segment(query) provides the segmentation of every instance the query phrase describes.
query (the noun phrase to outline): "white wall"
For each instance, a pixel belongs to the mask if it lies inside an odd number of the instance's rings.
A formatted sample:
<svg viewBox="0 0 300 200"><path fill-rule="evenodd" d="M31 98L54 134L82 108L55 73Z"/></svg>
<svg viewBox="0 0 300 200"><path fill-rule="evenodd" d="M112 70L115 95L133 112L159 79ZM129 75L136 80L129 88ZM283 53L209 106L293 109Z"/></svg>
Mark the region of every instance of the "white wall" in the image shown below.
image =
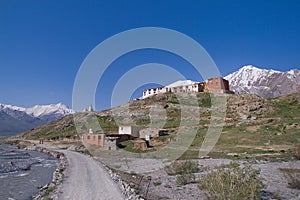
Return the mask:
<svg viewBox="0 0 300 200"><path fill-rule="evenodd" d="M123 134L132 135L134 137L139 137L139 132L142 128L143 130L143 127L131 126L120 126L119 129L119 134Z"/></svg>

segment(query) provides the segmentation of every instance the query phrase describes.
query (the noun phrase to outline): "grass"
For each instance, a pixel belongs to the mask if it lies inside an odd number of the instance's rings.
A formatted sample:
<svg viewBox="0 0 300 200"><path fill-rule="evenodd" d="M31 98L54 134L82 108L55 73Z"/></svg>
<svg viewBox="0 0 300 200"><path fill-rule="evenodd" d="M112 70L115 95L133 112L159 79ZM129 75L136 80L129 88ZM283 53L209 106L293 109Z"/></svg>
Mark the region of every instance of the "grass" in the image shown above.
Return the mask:
<svg viewBox="0 0 300 200"><path fill-rule="evenodd" d="M296 130L292 130L286 131L285 135L280 135L274 134L274 128L269 129L270 125L265 125L261 127L256 131L248 130L248 127L253 125L249 125L233 126L225 126L221 135L217 143L213 149L208 155L213 158L222 158L239 159L252 158L254 157L260 159L263 157L273 159L272 157L284 160L291 158L291 154L288 150L286 146L293 146L298 141L294 139L299 137L299 132ZM179 159L185 159L190 158L195 159L199 158L199 151L206 134L207 128L202 128L200 127L192 143L189 148ZM227 155L231 153L232 154L238 154L236 156ZM296 151L300 154L300 150ZM281 144L284 147L280 148ZM273 147L277 147L274 150Z"/></svg>
<svg viewBox="0 0 300 200"><path fill-rule="evenodd" d="M186 160L182 162L177 161L170 165L165 167L165 171L166 171L168 175L176 175L176 180L177 184L181 185L185 185L189 183L191 183L195 181L195 177L194 173L198 172L199 170L198 165L197 163L190 160Z"/></svg>
<svg viewBox="0 0 300 200"><path fill-rule="evenodd" d="M108 132L118 131L118 126L115 121L113 117L111 116L99 116L97 117L100 125L103 131Z"/></svg>
<svg viewBox="0 0 300 200"><path fill-rule="evenodd" d="M298 100L299 97L292 95L287 95L289 96L285 96L278 98L268 100L273 104L273 106L275 109L271 116L276 116L284 118L288 120L288 119L292 119L296 117L300 117L300 110L299 103L300 103Z"/></svg>
<svg viewBox="0 0 300 200"><path fill-rule="evenodd" d="M123 149L126 151L134 153L143 153L145 152L139 149L135 149L133 148L134 144L132 140L127 140L129 141L125 141L121 142L121 145L125 147Z"/></svg>
<svg viewBox="0 0 300 200"><path fill-rule="evenodd" d="M221 166L216 170L208 174L201 179L199 185L199 189L208 191L210 198L216 200L235 200L246 199L253 200L260 199L259 193L263 186L261 181L258 179L259 171L251 169L249 166L240 167L237 163L233 162L227 166Z"/></svg>
<svg viewBox="0 0 300 200"><path fill-rule="evenodd" d="M186 172L189 172L194 173L198 171L197 166L198 168L197 163L195 163L189 160L184 160L186 161L176 161L169 165L164 168L167 174L174 176L172 175L182 174Z"/></svg>

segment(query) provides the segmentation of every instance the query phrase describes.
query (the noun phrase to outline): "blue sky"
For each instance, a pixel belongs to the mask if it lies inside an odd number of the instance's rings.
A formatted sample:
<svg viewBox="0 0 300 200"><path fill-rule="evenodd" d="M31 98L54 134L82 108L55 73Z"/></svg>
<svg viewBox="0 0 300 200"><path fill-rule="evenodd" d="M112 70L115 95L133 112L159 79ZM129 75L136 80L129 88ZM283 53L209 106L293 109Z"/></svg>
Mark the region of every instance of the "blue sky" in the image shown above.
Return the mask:
<svg viewBox="0 0 300 200"><path fill-rule="evenodd" d="M214 60L223 76L236 70L244 65L251 64L261 68L274 69L285 71L295 67L299 69L300 55L300 1L294 0L253 0L249 1L241 0L216 1L210 0L200 1L161 1L157 0L147 1L134 0L128 1L104 1L28 0L24 1L16 0L0 0L0 65L1 69L0 102L27 107L37 104L47 104L61 102L71 107L72 103L72 90L77 71L85 58L92 49L107 38L125 30L141 27L162 27L176 30L189 36L201 44ZM166 63L183 69L187 65L175 56L170 55L166 52L146 50L134 52L117 60L107 73L103 80L107 86L107 91L96 93L96 108L99 110L110 107L110 92L117 79L124 73L118 66L126 66L127 70L137 64L152 62ZM195 79L192 72L186 71L188 78Z"/></svg>

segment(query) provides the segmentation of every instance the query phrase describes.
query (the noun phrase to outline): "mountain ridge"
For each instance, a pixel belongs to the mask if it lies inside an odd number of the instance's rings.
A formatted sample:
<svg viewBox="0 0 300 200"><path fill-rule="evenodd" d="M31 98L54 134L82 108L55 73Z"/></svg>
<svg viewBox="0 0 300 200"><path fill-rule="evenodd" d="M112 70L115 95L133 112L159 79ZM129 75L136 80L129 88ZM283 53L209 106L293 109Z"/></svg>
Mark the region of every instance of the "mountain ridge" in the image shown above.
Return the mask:
<svg viewBox="0 0 300 200"><path fill-rule="evenodd" d="M12 105L0 104L0 135L12 135L20 133L32 129L41 125L58 119L66 115L75 113L74 111L61 103L56 104L42 105L38 105L28 108L20 107Z"/></svg>
<svg viewBox="0 0 300 200"><path fill-rule="evenodd" d="M288 71L284 72L279 71L270 69L271 70L265 69L261 69L256 67L252 65L247 65L234 72L224 77L225 79L229 81L230 89L235 92L238 93L256 94L263 97L268 98L277 97L295 93L300 91L300 71L297 69L292 69Z"/></svg>

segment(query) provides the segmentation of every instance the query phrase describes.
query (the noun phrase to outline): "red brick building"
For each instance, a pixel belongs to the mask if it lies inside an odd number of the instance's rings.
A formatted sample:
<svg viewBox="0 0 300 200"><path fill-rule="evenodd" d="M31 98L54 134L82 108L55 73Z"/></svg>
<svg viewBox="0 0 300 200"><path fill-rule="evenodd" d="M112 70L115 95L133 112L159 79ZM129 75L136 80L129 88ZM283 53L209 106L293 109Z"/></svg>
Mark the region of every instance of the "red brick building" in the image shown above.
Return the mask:
<svg viewBox="0 0 300 200"><path fill-rule="evenodd" d="M87 134L83 134L83 142L86 143L93 145L96 145L100 147L104 147L104 142L105 134L93 134L85 133Z"/></svg>
<svg viewBox="0 0 300 200"><path fill-rule="evenodd" d="M101 133L95 133L97 134L91 133L85 133L87 134L83 134L83 144L95 145L105 150L114 150L118 149L118 144L119 146L120 142L132 139L134 138L130 135L109 134Z"/></svg>
<svg viewBox="0 0 300 200"><path fill-rule="evenodd" d="M207 92L209 91L216 92L224 93L229 92L229 82L226 80L220 77L215 77L217 78L211 78L207 79L204 83L204 91Z"/></svg>

